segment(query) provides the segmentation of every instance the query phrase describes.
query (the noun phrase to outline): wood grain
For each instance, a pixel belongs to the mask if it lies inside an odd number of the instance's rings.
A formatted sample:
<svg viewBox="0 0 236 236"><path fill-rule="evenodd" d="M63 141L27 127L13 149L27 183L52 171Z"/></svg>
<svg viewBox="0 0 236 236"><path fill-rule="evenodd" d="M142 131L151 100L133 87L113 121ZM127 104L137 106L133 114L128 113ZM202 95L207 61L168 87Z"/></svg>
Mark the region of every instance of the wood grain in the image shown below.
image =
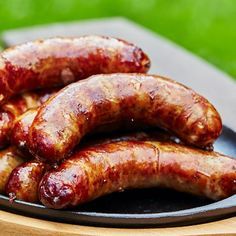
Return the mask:
<svg viewBox="0 0 236 236"><path fill-rule="evenodd" d="M10 213L4 211L0 211L0 235L8 236L21 235L27 235L25 236L33 235L55 236L59 235L61 236L76 235L92 236L103 235L108 236L131 235L140 236L149 235L147 236L158 235L172 236L181 235L187 236L192 235L236 235L236 217L229 218L227 219L209 223L201 224L190 226L179 227L161 228L139 229L131 229L111 228L95 227L76 225L59 223L42 220L23 216Z"/></svg>

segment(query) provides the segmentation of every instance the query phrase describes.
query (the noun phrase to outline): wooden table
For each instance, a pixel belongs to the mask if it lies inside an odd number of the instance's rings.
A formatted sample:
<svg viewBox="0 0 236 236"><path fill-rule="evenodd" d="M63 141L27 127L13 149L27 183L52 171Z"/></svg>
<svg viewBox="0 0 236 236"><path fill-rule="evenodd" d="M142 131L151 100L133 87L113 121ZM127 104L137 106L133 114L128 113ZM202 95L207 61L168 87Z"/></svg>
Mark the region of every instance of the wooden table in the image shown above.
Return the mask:
<svg viewBox="0 0 236 236"><path fill-rule="evenodd" d="M34 39L61 35L62 36L74 36L90 34L106 35L120 37L135 43L146 51L151 58L152 64L151 73L156 73L170 77L191 87L212 101L222 115L224 123L232 129L236 130L236 83L228 76L207 63L165 39L133 23L121 18L111 18L113 19L95 20L80 23L74 22L75 23L55 24L50 26L46 26L6 32L3 35L3 40L6 45L12 45ZM72 235L171 235L236 235L236 217L231 218L215 222L190 226L182 227L142 229L126 229L110 228L92 227L76 225L57 223L31 218L0 211L0 235Z"/></svg>

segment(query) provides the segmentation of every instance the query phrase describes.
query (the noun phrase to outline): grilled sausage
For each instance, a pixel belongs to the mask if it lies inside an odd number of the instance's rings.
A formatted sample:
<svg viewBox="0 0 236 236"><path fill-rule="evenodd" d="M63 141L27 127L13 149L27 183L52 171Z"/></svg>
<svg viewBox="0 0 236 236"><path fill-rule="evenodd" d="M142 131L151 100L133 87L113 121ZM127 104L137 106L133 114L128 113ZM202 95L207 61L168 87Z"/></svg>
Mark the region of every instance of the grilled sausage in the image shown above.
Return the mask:
<svg viewBox="0 0 236 236"><path fill-rule="evenodd" d="M16 151L13 147L9 147L9 148L0 151L0 193L4 193L5 187L9 177L13 169L15 168L25 161L20 155L16 153Z"/></svg>
<svg viewBox="0 0 236 236"><path fill-rule="evenodd" d="M39 199L45 206L56 209L72 207L90 201L103 195L122 190L134 188L165 187L174 189L178 191L185 192L202 196L216 200L227 197L236 193L236 159L225 156L218 153L200 150L173 143L152 141L125 141L113 143L98 145L94 147L86 148L77 152L71 157L63 162L58 168L45 174L39 186Z"/></svg>
<svg viewBox="0 0 236 236"><path fill-rule="evenodd" d="M199 147L205 147L212 144L221 132L222 126L221 119L218 113L213 106L207 100L190 89L174 81L158 76L139 74L119 74L97 75L67 86L41 106L30 129L30 135L29 140L31 152L40 157L49 161L57 161L66 157L86 133L93 132L100 126L112 125L116 128L118 123L123 129L126 123L130 127L134 124L140 124L150 126L159 126L168 130L174 133L180 138L186 142Z"/></svg>
<svg viewBox="0 0 236 236"><path fill-rule="evenodd" d="M0 55L0 104L4 103L10 97L23 91L27 91L38 88L61 86L68 84L77 80L86 78L91 75L102 73L125 72L138 72L145 73L149 68L150 62L146 54L139 48L130 43L115 38L96 36L85 36L78 38L54 38L26 43L3 51Z"/></svg>
<svg viewBox="0 0 236 236"><path fill-rule="evenodd" d="M14 146L24 154L26 155L30 155L29 151L28 150L28 145L29 129L37 113L37 109L30 109L17 118L12 129L11 140L11 144Z"/></svg>
<svg viewBox="0 0 236 236"><path fill-rule="evenodd" d="M16 168L12 173L9 179L8 183L6 187L8 195L9 195L10 199L18 199L26 201L34 202L38 202L38 193L37 188L44 172L49 169L54 167L50 167L44 163L39 161L31 161L23 164ZM153 131L148 133L144 132L137 132L129 133L121 135L122 134L116 134L110 135L110 138L105 137L103 138L96 137L94 138L88 137L80 144L84 147L82 148L105 144L122 141L152 140L171 140L175 141L174 137L166 132L160 130L156 130L158 131ZM23 135L27 140L27 135ZM27 112L29 115L31 113Z"/></svg>
<svg viewBox="0 0 236 236"><path fill-rule="evenodd" d="M80 147L83 146L83 147L93 145L102 144L120 141L144 140L155 140L168 141L172 141L176 143L180 143L179 139L173 135L170 134L165 131L160 129L151 130L140 132L135 132L109 133L109 137L107 134L103 134L103 136L101 139L101 135L96 134L87 137L80 142ZM28 147L29 145L29 130L37 113L37 109L31 109L21 115L15 122L15 124L12 130L11 140L11 144L17 148L22 153L29 156L30 155Z"/></svg>
<svg viewBox="0 0 236 236"><path fill-rule="evenodd" d="M8 195L9 195L11 201L12 200L17 199L26 201L31 202L37 202L38 200L38 192L37 194L38 185L41 179L47 168L47 166L43 162L39 162L35 160L31 160L33 161L26 162L19 166L13 170L6 185L6 189L5 190Z"/></svg>
<svg viewBox="0 0 236 236"><path fill-rule="evenodd" d="M2 148L9 144L9 140L11 133L12 128L16 118L29 109L38 107L39 106L44 102L53 94L57 91L54 90L47 90L49 91L45 91L31 92L19 95L13 98L7 103L2 106L0 110L0 148Z"/></svg>

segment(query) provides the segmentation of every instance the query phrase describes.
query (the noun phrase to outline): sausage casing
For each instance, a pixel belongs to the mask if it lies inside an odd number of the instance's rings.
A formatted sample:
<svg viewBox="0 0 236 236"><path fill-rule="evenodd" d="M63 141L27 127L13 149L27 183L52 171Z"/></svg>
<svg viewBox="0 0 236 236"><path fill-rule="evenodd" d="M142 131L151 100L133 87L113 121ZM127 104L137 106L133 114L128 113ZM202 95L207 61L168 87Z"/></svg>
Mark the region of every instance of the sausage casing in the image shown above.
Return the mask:
<svg viewBox="0 0 236 236"><path fill-rule="evenodd" d="M32 160L21 165L15 169L13 171L10 177L6 188L8 194L11 199L18 199L26 201L34 202L38 202L38 186L42 176L45 171L53 167L39 161ZM173 136L161 130L156 130L151 132L137 132L122 134L117 134L109 135L109 138L105 137L102 138L98 137L94 138L88 137L84 139L80 146L86 147L88 147L115 142L123 141L152 140L175 140ZM29 123L27 123L31 118L23 117L27 120L18 124L24 126L18 129L23 130L23 135L16 136L15 139L19 138L18 143L23 142L25 147L27 147L27 131ZM27 115L31 116L30 110L23 114ZM26 149L24 148L24 153L28 154ZM22 146L20 146L21 150L22 152ZM19 134L22 132L18 132Z"/></svg>
<svg viewBox="0 0 236 236"><path fill-rule="evenodd" d="M9 147L9 148L0 151L0 193L4 193L6 184L13 169L15 168L21 164L25 161L21 156L17 154L15 149L13 147Z"/></svg>
<svg viewBox="0 0 236 236"><path fill-rule="evenodd" d="M86 148L77 152L71 157L63 162L58 168L45 174L40 184L39 191L39 198L45 206L56 209L72 207L110 193L126 189L135 188L164 187L171 188L180 191L190 193L207 197L215 200L227 197L236 193L236 159L225 156L218 153L204 151L181 145L166 142L148 141L125 141L120 142L98 145L94 147Z"/></svg>
<svg viewBox="0 0 236 236"><path fill-rule="evenodd" d="M43 162L39 162L35 160L33 160L24 163L15 168L11 173L7 182L5 190L6 192L9 196L11 200L17 199L26 201L31 202L37 202L38 200L38 185L42 177L45 172L47 167Z"/></svg>
<svg viewBox="0 0 236 236"><path fill-rule="evenodd" d="M57 91L54 90L47 90L49 91L44 91L30 92L26 93L16 96L9 101L1 107L0 112L0 148L2 148L9 144L9 140L11 135L12 128L16 119L22 114L29 109L38 107L44 102L53 94Z"/></svg>
<svg viewBox="0 0 236 236"><path fill-rule="evenodd" d="M30 109L17 118L12 129L11 136L11 144L16 147L19 150L26 155L30 155L28 148L28 144L29 140L28 141L29 133L29 129L37 113L37 109Z"/></svg>
<svg viewBox="0 0 236 236"><path fill-rule="evenodd" d="M122 141L143 140L141 141L150 140L171 141L175 142L180 143L179 139L165 131L160 129L154 129L156 130L151 130L140 132L131 132L113 133L109 133L109 137L107 134L103 133L102 137L94 134L83 139L79 146L79 147L83 147L88 146L108 143ZM11 140L11 144L16 147L22 153L29 156L30 155L28 147L29 147L29 130L37 113L38 109L31 109L19 116L16 120L12 130Z"/></svg>
<svg viewBox="0 0 236 236"><path fill-rule="evenodd" d="M0 54L0 104L4 103L12 95L38 88L61 86L68 84L77 80L86 78L90 75L102 73L125 72L136 72L145 73L149 68L150 62L147 56L141 49L130 43L115 38L96 36L86 36L77 38L54 38L30 42L11 48L7 49Z"/></svg>
<svg viewBox="0 0 236 236"><path fill-rule="evenodd" d="M174 133L185 142L201 147L205 147L212 144L221 132L222 126L221 119L217 111L207 100L190 89L176 82L159 76L140 74L133 74L117 73L119 74L101 75L96 75L84 80L67 86L41 106L30 129L30 135L29 139L31 152L43 159L51 161L57 161L66 157L85 134L93 132L100 126L109 126L119 124L122 128L126 125L131 126L138 124L149 126L158 126L166 129Z"/></svg>

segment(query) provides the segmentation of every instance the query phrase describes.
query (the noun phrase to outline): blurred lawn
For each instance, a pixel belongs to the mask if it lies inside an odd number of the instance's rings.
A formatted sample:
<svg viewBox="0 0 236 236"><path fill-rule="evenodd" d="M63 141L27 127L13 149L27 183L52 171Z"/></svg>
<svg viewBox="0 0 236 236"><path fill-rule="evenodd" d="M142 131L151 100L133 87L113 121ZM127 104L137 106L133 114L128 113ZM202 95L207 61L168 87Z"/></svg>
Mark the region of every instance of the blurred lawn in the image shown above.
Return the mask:
<svg viewBox="0 0 236 236"><path fill-rule="evenodd" d="M20 27L59 21L69 21L73 20L114 16L124 16L141 24L165 36L204 58L230 74L236 79L236 0L139 0L45 0L0 0L0 31L12 28Z"/></svg>

